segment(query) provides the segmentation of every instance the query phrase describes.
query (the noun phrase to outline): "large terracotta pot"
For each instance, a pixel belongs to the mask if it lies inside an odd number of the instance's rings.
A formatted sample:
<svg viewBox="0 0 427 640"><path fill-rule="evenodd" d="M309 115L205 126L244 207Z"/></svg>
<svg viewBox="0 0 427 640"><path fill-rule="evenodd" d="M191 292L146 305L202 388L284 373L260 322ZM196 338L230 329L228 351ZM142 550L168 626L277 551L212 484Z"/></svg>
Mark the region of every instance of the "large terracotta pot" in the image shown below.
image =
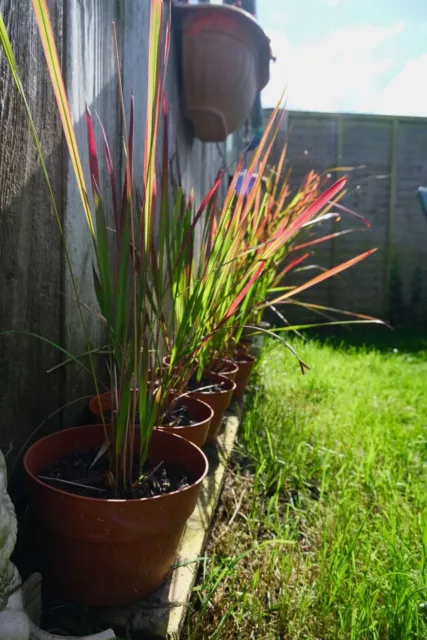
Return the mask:
<svg viewBox="0 0 427 640"><path fill-rule="evenodd" d="M213 415L213 411L211 407L201 400L188 396L183 396L177 400L177 407L185 406L190 416L197 423L187 426L173 426L169 427L160 425L156 426L155 429L160 429L180 436L200 447L202 447L205 443ZM111 411L111 399L110 394L106 392L92 398L89 402L89 408L92 414L98 419L101 415L100 404L104 414Z"/></svg>
<svg viewBox="0 0 427 640"><path fill-rule="evenodd" d="M45 581L52 591L66 599L94 606L112 606L130 603L146 596L157 588L169 574L175 562L178 546L187 521L195 507L202 482L208 471L207 459L198 447L182 438L159 430L153 433L148 457L153 464L159 461L176 461L184 466L193 481L187 488L156 497L132 500L122 500L91 498L74 495L48 485L36 476L62 458L76 452L83 452L101 446L104 437L103 426L97 425L67 429L41 439L28 450L24 459L24 466L29 479L30 507L34 525L33 531L40 555L42 573Z"/></svg>
<svg viewBox="0 0 427 640"><path fill-rule="evenodd" d="M210 379L214 384L223 383L223 390L212 393L208 393L201 391L192 391L190 395L206 403L213 409L214 413L206 440L206 444L215 442L226 410L230 404L234 390L236 389L236 383L221 375L211 372L205 372L204 376Z"/></svg>
<svg viewBox="0 0 427 640"><path fill-rule="evenodd" d="M202 5L176 5L175 12L182 29L182 61L185 115L192 121L195 136L205 142L216 142L225 140L229 134L240 128L249 116L257 94L269 82L270 47L268 38L256 20L248 13L235 7L204 4Z"/></svg>
<svg viewBox="0 0 427 640"><path fill-rule="evenodd" d="M243 400L244 394L251 374L256 361L255 357L244 352L240 352L235 356L235 360L238 367L238 371L236 377L236 388L233 394L233 400L237 400L239 401Z"/></svg>

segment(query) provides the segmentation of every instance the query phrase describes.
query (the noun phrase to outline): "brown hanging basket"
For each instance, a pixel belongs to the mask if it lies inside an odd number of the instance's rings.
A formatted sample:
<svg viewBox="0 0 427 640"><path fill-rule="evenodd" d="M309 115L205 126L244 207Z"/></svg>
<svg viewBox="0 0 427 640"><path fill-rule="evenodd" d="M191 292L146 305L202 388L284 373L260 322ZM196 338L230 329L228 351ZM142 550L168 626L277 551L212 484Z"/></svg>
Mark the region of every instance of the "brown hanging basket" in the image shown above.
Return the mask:
<svg viewBox="0 0 427 640"><path fill-rule="evenodd" d="M180 26L182 35L182 63L184 104L185 114L192 122L195 136L204 142L216 142L225 140L228 135L241 127L250 113L257 93L265 87L269 80L270 45L268 38L256 20L248 13L235 7L215 5L176 5L175 15Z"/></svg>

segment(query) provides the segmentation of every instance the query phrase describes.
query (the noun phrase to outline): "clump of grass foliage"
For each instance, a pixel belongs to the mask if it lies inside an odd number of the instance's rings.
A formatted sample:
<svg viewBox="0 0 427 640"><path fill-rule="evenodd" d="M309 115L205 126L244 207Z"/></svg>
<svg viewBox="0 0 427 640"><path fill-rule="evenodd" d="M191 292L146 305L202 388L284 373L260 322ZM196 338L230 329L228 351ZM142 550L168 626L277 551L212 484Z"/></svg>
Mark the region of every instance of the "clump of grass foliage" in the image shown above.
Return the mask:
<svg viewBox="0 0 427 640"><path fill-rule="evenodd" d="M315 640L406 639L427 637L427 393L427 340L378 329L387 335L379 345L292 341L312 369L305 377L277 344L270 344L265 351L248 409L245 413L236 461L229 476L218 518L188 619L187 639L212 639Z"/></svg>

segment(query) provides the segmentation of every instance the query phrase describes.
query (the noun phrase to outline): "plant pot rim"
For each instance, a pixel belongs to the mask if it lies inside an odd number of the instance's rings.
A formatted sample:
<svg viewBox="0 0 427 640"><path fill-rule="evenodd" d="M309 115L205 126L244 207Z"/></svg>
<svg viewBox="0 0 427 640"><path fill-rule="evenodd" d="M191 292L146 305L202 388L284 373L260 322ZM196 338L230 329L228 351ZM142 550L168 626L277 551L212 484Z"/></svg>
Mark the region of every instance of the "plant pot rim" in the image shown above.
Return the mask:
<svg viewBox="0 0 427 640"><path fill-rule="evenodd" d="M196 429L200 427L200 425L208 420L212 420L214 413L213 409L205 402L202 400L193 396L189 393L179 395L176 401L177 405L179 404L180 400L184 402L187 398L191 401L195 401L203 405L205 409L209 411L209 416L202 420L201 420L194 424L190 425L180 425L176 426L164 425L155 425L154 429L173 429L174 434L176 430L178 437L179 435L179 431L182 430Z"/></svg>
<svg viewBox="0 0 427 640"><path fill-rule="evenodd" d="M193 427L197 428L203 421L213 418L213 410L206 402L192 396L188 393L183 393L176 400L177 404L181 398L182 401L189 397L192 401L196 401L204 405L205 409L209 410L210 414L205 419L194 424L185 426L181 425L172 427L168 425L154 425L155 429L171 428L178 431L185 429L190 429ZM104 392L97 395L92 396L88 404L89 409L96 418L100 418L101 416L100 412L98 412L97 408L100 404L98 400L106 399L110 398L110 392ZM109 411L109 409L105 409L104 411Z"/></svg>
<svg viewBox="0 0 427 640"><path fill-rule="evenodd" d="M221 358L218 360L211 361L213 365L219 364L223 364L228 366L227 373L233 373L237 372L238 368L237 364L232 357L228 357L224 358ZM205 370L206 373L218 373L212 369L211 369L209 365ZM225 375L221 372L219 372L219 375ZM222 368L225 369L225 367Z"/></svg>
<svg viewBox="0 0 427 640"><path fill-rule="evenodd" d="M220 374L211 371L207 371L202 374L206 377L211 377L214 381L221 382L226 383L227 387L228 388L224 388L220 391L214 392L205 395L209 396L207 397L212 396L225 394L235 390L236 386L236 383L232 381L228 378ZM189 392L190 395L194 393L199 393L203 394L205 392L195 389Z"/></svg>
<svg viewBox="0 0 427 640"><path fill-rule="evenodd" d="M251 32L260 54L266 56L267 62L266 68L261 71L262 65L259 66L260 80L258 90L260 91L269 83L269 64L271 56L270 49L270 40L261 26L255 17L241 8L229 5L206 4L188 5L174 4L173 9L176 14L181 20L187 17L197 18L197 16L203 16L225 14L244 24Z"/></svg>
<svg viewBox="0 0 427 640"><path fill-rule="evenodd" d="M190 447L195 449L204 462L204 471L198 479L184 488L161 495L134 499L112 498L95 498L77 495L52 486L37 477L29 467L28 460L32 450L44 442L53 440L62 434L79 429L83 431L87 429L100 428L104 428L102 424L78 426L60 430L42 438L36 442L26 451L23 461L25 471L30 478L43 488L66 496L70 499L81 501L90 501L96 503L127 503L134 504L157 500L164 500L179 493L185 492L202 483L206 477L209 469L209 464L206 456L202 450L196 445L182 437L176 434L161 430L153 430L152 437L178 438Z"/></svg>
<svg viewBox="0 0 427 640"><path fill-rule="evenodd" d="M173 10L177 12L177 15L182 14L183 17L186 14L204 14L227 13L230 15L234 15L239 20L245 22L252 27L269 42L269 39L260 25L257 19L253 15L241 8L232 5L203 3L194 5L186 4L173 4Z"/></svg>
<svg viewBox="0 0 427 640"><path fill-rule="evenodd" d="M251 362L255 362L257 358L254 356L245 352L240 351L236 353L234 357L237 364L242 363Z"/></svg>

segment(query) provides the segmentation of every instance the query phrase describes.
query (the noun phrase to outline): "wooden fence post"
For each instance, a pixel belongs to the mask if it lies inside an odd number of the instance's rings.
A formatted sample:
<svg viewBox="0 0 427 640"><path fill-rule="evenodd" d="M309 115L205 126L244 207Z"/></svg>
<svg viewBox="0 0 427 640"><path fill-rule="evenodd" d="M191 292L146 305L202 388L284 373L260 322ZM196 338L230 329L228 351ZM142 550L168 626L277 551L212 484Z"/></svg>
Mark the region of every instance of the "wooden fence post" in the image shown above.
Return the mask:
<svg viewBox="0 0 427 640"><path fill-rule="evenodd" d="M391 130L390 165L390 193L388 214L387 227L387 239L385 249L386 253L385 258L384 285L384 308L387 312L390 278L394 254L394 236L395 216L396 194L397 172L397 137L399 121L397 117L392 121Z"/></svg>

